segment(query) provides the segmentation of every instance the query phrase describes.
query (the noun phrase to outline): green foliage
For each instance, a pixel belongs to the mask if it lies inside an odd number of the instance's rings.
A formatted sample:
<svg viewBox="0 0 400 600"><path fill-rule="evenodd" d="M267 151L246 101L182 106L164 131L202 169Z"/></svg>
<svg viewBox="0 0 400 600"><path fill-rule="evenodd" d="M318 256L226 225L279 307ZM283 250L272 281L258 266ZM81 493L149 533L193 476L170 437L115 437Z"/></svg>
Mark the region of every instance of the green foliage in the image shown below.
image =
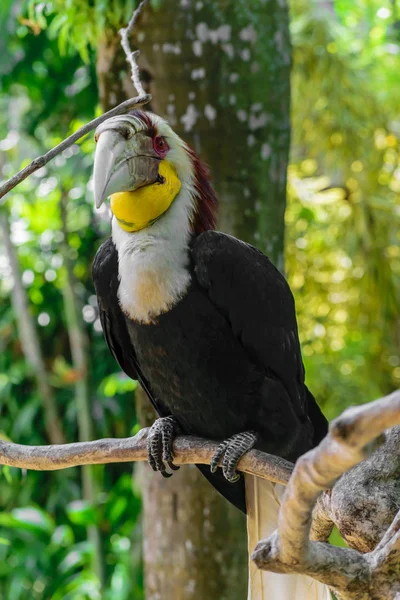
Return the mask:
<svg viewBox="0 0 400 600"><path fill-rule="evenodd" d="M47 148L49 134L53 129L55 134L51 143L56 143L56 136L63 138L70 127L72 121L78 117L84 120L92 117L97 100L97 88L95 74L95 66L93 60L83 65L77 49L69 45L66 55L60 55L57 39L50 39L47 31L28 18L26 13L16 11L16 2L1 2L0 17L0 26L2 33L0 40L0 102L4 103L7 97L13 99L12 123L19 123L18 129L34 137L42 149ZM8 114L8 101L4 107L2 119ZM41 3L44 11L47 3ZM41 20L43 26L48 22ZM9 140L9 145L13 144L13 140Z"/></svg>
<svg viewBox="0 0 400 600"><path fill-rule="evenodd" d="M140 526L140 497L131 477L132 466L123 464L112 467L96 467L94 471L99 497L95 507L83 499L80 468L49 474L1 468L0 475L0 599L46 598L50 599L142 598ZM108 230L107 217L104 221L93 216L90 182L94 136L89 136L18 187L7 199L13 240L18 252L23 281L38 330L51 385L62 417L63 429L68 441L78 441L74 384L79 376L73 369L64 313L65 259L62 244L60 203L62 195L74 209L68 212L68 252L77 282L76 291L82 310L82 323L90 343L90 391L91 413L95 437L128 437L137 423L134 406L135 383L121 375L103 340L89 266L101 239ZM9 33L1 42L9 55L15 56L12 68L0 57L1 88L0 143L4 161L1 166L6 176L18 170L35 156L52 146L94 116L97 99L94 62L84 66L75 48L69 46L67 55L60 57L57 40L50 38L48 28L34 35L31 25L8 21L8 12L0 13ZM37 394L31 372L23 357L10 299L12 282L7 261L0 259L1 282L0 287L0 437L22 443L47 444L42 405ZM97 550L88 539L87 528L94 526L100 531L105 580L103 589L92 568Z"/></svg>
<svg viewBox="0 0 400 600"><path fill-rule="evenodd" d="M104 0L95 0L91 3L84 0L54 0L45 3L34 0L27 0L25 4L27 10L28 20L32 23L32 27L37 27L41 30L48 28L49 39L57 39L61 55L65 55L70 46L77 50L85 64L90 62L90 47L95 48L99 38L104 36L105 28L118 29L129 20L136 5L135 0L122 1Z"/></svg>
<svg viewBox="0 0 400 600"><path fill-rule="evenodd" d="M50 39L57 40L60 53L63 57L72 48L77 51L84 63L89 64L91 51L96 48L99 40L105 36L105 30L112 31L117 31L128 23L137 4L137 0L53 0L46 2L39 0L25 0L23 12L27 15L25 26L41 31L46 30ZM150 3L154 9L159 9L162 0L154 0Z"/></svg>
<svg viewBox="0 0 400 600"><path fill-rule="evenodd" d="M310 385L329 417L335 416L348 405L368 401L399 386L400 380L400 357L398 341L398 310L400 293L399 202L400 183L398 110L395 73L400 70L400 45L391 32L396 18L389 3L360 0L354 3L338 0L330 12L326 5L306 4L299 0L293 3L292 31L294 47L292 122L293 128L292 164L289 173L289 191L286 256L290 283L295 294L306 368Z"/></svg>
<svg viewBox="0 0 400 600"><path fill-rule="evenodd" d="M136 566L136 572L140 574L140 539L138 535L138 518L140 511L140 498L133 490L129 474L121 476L112 491L97 511L82 501L72 501L65 506L65 510L57 514L57 521L51 514L36 506L31 505L0 513L0 596L12 600L25 600L28 593L30 598L39 600L46 598L53 600L75 599L92 600L117 597L123 599L131 597L140 600L142 584L141 575L131 576L131 568ZM91 569L94 549L85 538L85 526L96 524L105 532L113 531L110 537L104 536L104 553L109 573L109 584L103 596L98 582Z"/></svg>

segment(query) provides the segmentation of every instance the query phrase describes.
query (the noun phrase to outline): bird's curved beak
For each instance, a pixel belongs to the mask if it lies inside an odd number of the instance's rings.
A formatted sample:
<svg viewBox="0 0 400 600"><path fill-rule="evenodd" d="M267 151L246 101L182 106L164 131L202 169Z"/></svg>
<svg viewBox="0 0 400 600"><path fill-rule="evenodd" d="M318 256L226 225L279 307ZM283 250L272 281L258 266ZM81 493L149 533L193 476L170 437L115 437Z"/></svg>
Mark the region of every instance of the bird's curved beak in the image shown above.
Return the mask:
<svg viewBox="0 0 400 600"><path fill-rule="evenodd" d="M94 173L93 171L95 204L98 209L107 197L117 192L132 191L157 181L160 159L153 149L152 139L142 131L136 131L134 121L126 115L109 118L97 128L95 136L97 143L94 161Z"/></svg>

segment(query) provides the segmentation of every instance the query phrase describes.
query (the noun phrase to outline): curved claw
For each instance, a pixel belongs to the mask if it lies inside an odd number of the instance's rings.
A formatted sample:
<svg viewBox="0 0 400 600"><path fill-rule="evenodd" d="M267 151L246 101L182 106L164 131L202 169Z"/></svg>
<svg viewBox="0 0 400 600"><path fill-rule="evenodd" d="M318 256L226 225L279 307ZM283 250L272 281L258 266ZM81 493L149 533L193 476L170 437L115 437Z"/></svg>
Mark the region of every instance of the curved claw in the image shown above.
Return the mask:
<svg viewBox="0 0 400 600"><path fill-rule="evenodd" d="M210 462L210 469L212 473L215 473L218 467L220 462L223 457L226 450L229 445L229 442L231 438L229 438L229 439L222 442L218 447Z"/></svg>
<svg viewBox="0 0 400 600"><path fill-rule="evenodd" d="M152 469L161 473L163 477L168 478L173 475L165 469L165 462L173 471L180 468L172 464L173 460L172 445L178 425L176 421L173 417L164 417L156 420L150 429L147 440L148 461Z"/></svg>
<svg viewBox="0 0 400 600"><path fill-rule="evenodd" d="M172 477L173 474L166 471L167 470L162 470L161 472L160 470L161 475L165 478L169 478Z"/></svg>
<svg viewBox="0 0 400 600"><path fill-rule="evenodd" d="M249 431L234 435L221 443L217 449L210 463L210 469L212 473L215 473L222 458L222 468L224 477L231 483L236 483L240 478L240 474L235 470L239 461L245 453L255 446L258 436L254 431Z"/></svg>
<svg viewBox="0 0 400 600"><path fill-rule="evenodd" d="M169 461L167 462L168 466L172 469L170 470L176 471L180 469L180 466L173 464L173 462Z"/></svg>
<svg viewBox="0 0 400 600"><path fill-rule="evenodd" d="M225 477L229 482L230 483L235 483L241 479L241 474L235 471L233 475L229 475L231 474L227 471L223 471Z"/></svg>
<svg viewBox="0 0 400 600"><path fill-rule="evenodd" d="M240 479L241 475L236 471L236 467L242 455L238 457L233 457L229 456L229 452L230 448L228 447L224 456L222 464L222 468L224 477L231 483L236 483Z"/></svg>

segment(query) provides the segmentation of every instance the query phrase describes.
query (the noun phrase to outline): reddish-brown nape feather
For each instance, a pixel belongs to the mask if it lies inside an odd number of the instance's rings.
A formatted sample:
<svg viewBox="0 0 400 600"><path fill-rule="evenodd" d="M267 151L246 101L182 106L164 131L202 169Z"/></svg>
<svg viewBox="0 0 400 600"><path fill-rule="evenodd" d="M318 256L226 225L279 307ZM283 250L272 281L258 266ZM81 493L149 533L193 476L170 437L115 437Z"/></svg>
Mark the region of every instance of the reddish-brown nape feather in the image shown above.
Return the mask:
<svg viewBox="0 0 400 600"><path fill-rule="evenodd" d="M188 152L193 163L194 170L195 202L195 212L191 224L192 230L195 235L198 235L206 230L215 229L216 223L218 204L217 198L214 190L211 184L210 177L210 172L208 166L200 160L195 151L188 146Z"/></svg>

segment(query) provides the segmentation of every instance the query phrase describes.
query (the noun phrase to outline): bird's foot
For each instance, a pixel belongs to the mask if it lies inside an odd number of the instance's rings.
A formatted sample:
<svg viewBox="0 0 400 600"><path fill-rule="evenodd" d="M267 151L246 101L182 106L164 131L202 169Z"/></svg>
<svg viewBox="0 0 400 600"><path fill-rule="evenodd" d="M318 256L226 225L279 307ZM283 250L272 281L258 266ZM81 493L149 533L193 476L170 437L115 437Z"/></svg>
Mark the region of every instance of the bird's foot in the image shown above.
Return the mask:
<svg viewBox="0 0 400 600"><path fill-rule="evenodd" d="M178 422L171 416L157 419L150 428L147 440L148 462L154 471L159 471L163 477L171 477L173 473L170 473L166 470L165 463L173 470L177 470L181 468L173 464L173 453L172 449L173 441L179 429Z"/></svg>
<svg viewBox="0 0 400 600"><path fill-rule="evenodd" d="M224 476L229 482L234 483L240 479L240 474L235 470L239 461L245 453L253 448L258 438L257 432L249 431L234 435L220 444L212 459L210 464L211 472L215 473L222 459L222 464L221 464Z"/></svg>

